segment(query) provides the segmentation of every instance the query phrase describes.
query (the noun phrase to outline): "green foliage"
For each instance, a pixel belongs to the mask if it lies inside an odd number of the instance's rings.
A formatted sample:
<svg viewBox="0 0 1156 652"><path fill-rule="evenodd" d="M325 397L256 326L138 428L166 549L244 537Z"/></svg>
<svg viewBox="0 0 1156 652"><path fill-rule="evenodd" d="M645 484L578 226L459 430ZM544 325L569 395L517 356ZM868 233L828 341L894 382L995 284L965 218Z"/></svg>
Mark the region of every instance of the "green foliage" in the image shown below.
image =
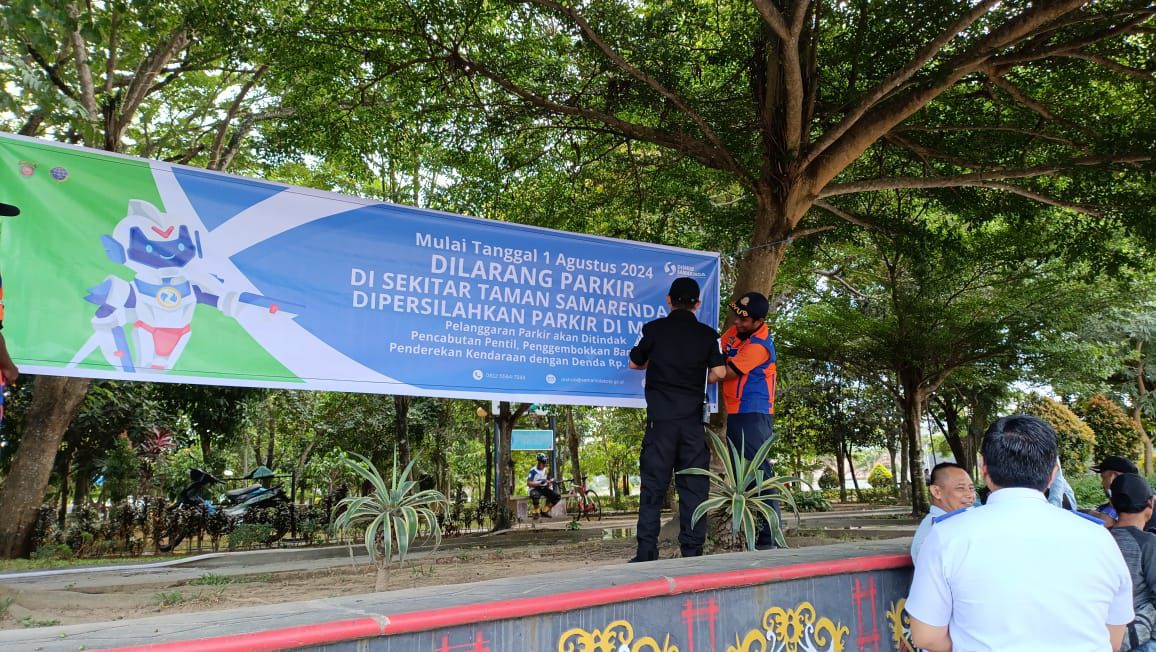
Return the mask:
<svg viewBox="0 0 1156 652"><path fill-rule="evenodd" d="M1087 509L1107 502L1100 478L1097 474L1085 474L1075 477L1065 476L1074 492L1078 508Z"/></svg>
<svg viewBox="0 0 1156 652"><path fill-rule="evenodd" d="M274 536L274 528L270 525L262 523L242 523L231 530L227 536L227 545L229 550L248 548L268 542Z"/></svg>
<svg viewBox="0 0 1156 652"><path fill-rule="evenodd" d="M795 493L795 500L798 510L802 512L826 512L831 510L831 504L822 491L807 491Z"/></svg>
<svg viewBox="0 0 1156 652"><path fill-rule="evenodd" d="M46 544L40 546L32 553L31 558L35 560L72 560L75 556L73 550L68 544Z"/></svg>
<svg viewBox="0 0 1156 652"><path fill-rule="evenodd" d="M114 502L123 502L138 484L141 463L126 433L122 433L115 438L113 446L106 454L102 470L110 499Z"/></svg>
<svg viewBox="0 0 1156 652"><path fill-rule="evenodd" d="M189 581L188 584L192 586L197 586L202 585L213 586L226 585L234 582L234 578L227 576L210 573L206 573L200 577Z"/></svg>
<svg viewBox="0 0 1156 652"><path fill-rule="evenodd" d="M448 512L449 504L445 496L435 490L415 491L417 483L409 478L413 465L411 461L399 475L395 466L392 481L387 483L369 459L351 452L345 462L348 468L371 485L371 493L366 496L344 498L338 505L333 529L346 533L356 526L365 524L364 544L371 560L381 568L387 567L396 552L399 561L403 562L422 525L428 527L437 547L441 543L442 531L437 514Z"/></svg>
<svg viewBox="0 0 1156 652"><path fill-rule="evenodd" d="M710 440L715 456L722 461L723 469L721 474L705 469L696 468L684 470L680 474L701 475L709 478L711 486L708 498L698 506L692 516L692 524L697 522L706 514L717 511L724 516L734 542L743 541L748 550L755 550L759 520L763 520L770 524L774 540L781 546L785 546L782 526L767 494L771 493L798 517L798 509L789 483L803 483L800 479L786 476L768 477L760 467L769 455L773 442L769 438L749 460L729 441L725 443L711 430Z"/></svg>
<svg viewBox="0 0 1156 652"><path fill-rule="evenodd" d="M891 471L881 463L876 463L868 474L867 479L872 488L885 488L890 489L893 485L893 475Z"/></svg>
<svg viewBox="0 0 1156 652"><path fill-rule="evenodd" d="M18 622L22 627L29 628L50 627L60 625L62 621L55 619L48 619L44 620L40 619L36 619L30 616L20 618Z"/></svg>
<svg viewBox="0 0 1156 652"><path fill-rule="evenodd" d="M1136 460L1141 437L1132 420L1116 402L1101 394L1092 397L1079 406L1081 419L1094 431L1094 460L1101 460L1110 455L1116 455Z"/></svg>
<svg viewBox="0 0 1156 652"><path fill-rule="evenodd" d="M169 591L159 592L155 595L158 604L163 607L179 605L185 602L185 598L181 592L173 590L175 591Z"/></svg>
<svg viewBox="0 0 1156 652"><path fill-rule="evenodd" d="M1036 394L1031 394L1019 403L1019 411L1025 414L1037 416L1051 425L1057 434L1061 466L1066 476L1080 476L1088 469L1095 442L1095 432L1066 406L1049 398Z"/></svg>
<svg viewBox="0 0 1156 652"><path fill-rule="evenodd" d="M838 474L834 468L827 466L817 481L820 489L838 489L840 485Z"/></svg>

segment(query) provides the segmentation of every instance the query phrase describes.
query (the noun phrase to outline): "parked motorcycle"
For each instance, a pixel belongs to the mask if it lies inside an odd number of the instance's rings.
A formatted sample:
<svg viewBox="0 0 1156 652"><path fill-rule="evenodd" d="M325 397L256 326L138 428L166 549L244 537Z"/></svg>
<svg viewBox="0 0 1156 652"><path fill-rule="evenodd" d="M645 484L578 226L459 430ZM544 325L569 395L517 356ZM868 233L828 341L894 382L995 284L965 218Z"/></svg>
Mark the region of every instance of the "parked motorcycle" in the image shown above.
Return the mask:
<svg viewBox="0 0 1156 652"><path fill-rule="evenodd" d="M218 500L219 507L203 497L203 490L222 481L202 469L193 468L189 470L190 482L178 495L176 502L169 509L167 533L158 543L158 549L162 552L170 552L188 535L196 529L191 522L196 515L204 516L206 521L220 511L227 519L244 522L246 513L258 508L273 507L290 502L281 485L266 487L260 483L239 489L227 491ZM266 467L260 466L243 478L258 481L273 477L273 472ZM264 543L270 543L284 536L288 528L275 526L271 535Z"/></svg>

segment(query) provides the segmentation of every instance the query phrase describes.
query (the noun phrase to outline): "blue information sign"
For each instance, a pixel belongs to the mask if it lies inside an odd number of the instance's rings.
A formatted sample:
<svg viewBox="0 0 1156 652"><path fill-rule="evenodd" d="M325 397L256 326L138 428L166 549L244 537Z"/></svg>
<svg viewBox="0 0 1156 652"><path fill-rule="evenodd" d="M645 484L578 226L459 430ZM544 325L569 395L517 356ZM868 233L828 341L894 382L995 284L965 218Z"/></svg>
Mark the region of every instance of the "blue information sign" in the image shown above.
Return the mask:
<svg viewBox="0 0 1156 652"><path fill-rule="evenodd" d="M513 429L511 439L511 450L531 451L544 450L554 450L554 431L550 430L522 429Z"/></svg>

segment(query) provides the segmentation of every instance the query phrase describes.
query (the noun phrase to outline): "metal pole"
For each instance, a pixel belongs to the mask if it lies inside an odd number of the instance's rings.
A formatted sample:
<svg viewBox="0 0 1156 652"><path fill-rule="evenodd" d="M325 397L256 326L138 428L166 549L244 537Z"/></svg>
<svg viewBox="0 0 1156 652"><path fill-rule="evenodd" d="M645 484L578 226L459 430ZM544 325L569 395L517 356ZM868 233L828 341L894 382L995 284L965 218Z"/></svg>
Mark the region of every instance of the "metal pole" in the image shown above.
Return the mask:
<svg viewBox="0 0 1156 652"><path fill-rule="evenodd" d="M556 417L552 412L549 416L549 425L552 435L552 448L551 452L552 468L552 477L556 480L558 477L557 435L556 426Z"/></svg>

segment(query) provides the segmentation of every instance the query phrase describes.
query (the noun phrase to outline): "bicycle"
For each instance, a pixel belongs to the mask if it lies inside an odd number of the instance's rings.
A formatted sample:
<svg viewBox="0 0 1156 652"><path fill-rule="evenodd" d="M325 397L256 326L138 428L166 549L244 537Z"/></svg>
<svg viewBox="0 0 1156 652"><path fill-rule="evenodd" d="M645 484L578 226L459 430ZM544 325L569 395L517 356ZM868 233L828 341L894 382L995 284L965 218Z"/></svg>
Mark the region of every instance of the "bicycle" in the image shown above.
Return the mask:
<svg viewBox="0 0 1156 652"><path fill-rule="evenodd" d="M564 498L568 498L568 511L576 511L575 520L584 517L588 520L595 516L600 522L602 515L602 509L599 495L593 490L587 489L585 485L572 479L554 481L559 493ZM565 489L568 484L570 489Z"/></svg>

